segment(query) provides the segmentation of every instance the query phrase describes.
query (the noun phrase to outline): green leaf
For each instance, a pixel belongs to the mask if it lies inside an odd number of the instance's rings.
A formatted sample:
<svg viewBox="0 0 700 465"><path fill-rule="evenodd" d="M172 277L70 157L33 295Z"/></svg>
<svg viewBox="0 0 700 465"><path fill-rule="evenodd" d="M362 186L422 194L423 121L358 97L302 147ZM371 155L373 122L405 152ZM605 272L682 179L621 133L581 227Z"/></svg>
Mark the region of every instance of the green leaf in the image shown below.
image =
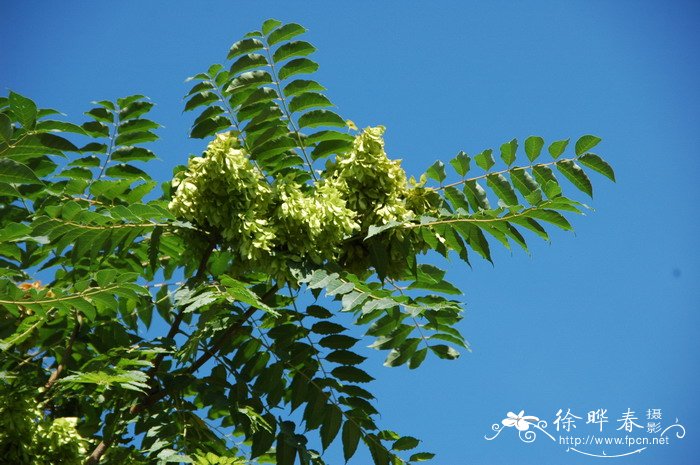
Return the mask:
<svg viewBox="0 0 700 465"><path fill-rule="evenodd" d="M312 110L299 117L298 122L299 128L310 127L328 126L341 127L345 127L345 120L335 113L329 110Z"/></svg>
<svg viewBox="0 0 700 465"><path fill-rule="evenodd" d="M386 449L381 443L379 439L376 435L372 434L366 434L363 440L369 449L372 460L375 465L390 465L390 460L389 453Z"/></svg>
<svg viewBox="0 0 700 465"><path fill-rule="evenodd" d="M43 133L36 136L41 143L45 148L54 149L61 151L79 152L80 150L73 143L66 139L62 137L52 134L47 133Z"/></svg>
<svg viewBox="0 0 700 465"><path fill-rule="evenodd" d="M191 130L190 135L193 138L205 138L213 135L230 127L231 123L227 117L220 115L205 119L196 124Z"/></svg>
<svg viewBox="0 0 700 465"><path fill-rule="evenodd" d="M152 178L144 171L131 165L121 163L112 166L106 169L105 174L110 177L118 179L142 179L148 181Z"/></svg>
<svg viewBox="0 0 700 465"><path fill-rule="evenodd" d="M274 434L261 428L253 434L252 439L251 458L256 458L268 452L272 447L274 443L276 438ZM218 461L214 463L222 463ZM211 463L210 461L205 463Z"/></svg>
<svg viewBox="0 0 700 465"><path fill-rule="evenodd" d="M23 164L8 158L0 158L0 182L11 184L34 184L41 185L43 183L30 168Z"/></svg>
<svg viewBox="0 0 700 465"><path fill-rule="evenodd" d="M317 428L321 425L327 406L326 397L322 391L312 385L310 396L312 400L308 402L303 415L307 430L312 430Z"/></svg>
<svg viewBox="0 0 700 465"><path fill-rule="evenodd" d="M460 151L454 159L450 160L451 167L452 165L459 176L464 177L470 168L470 163L471 159L464 151Z"/></svg>
<svg viewBox="0 0 700 465"><path fill-rule="evenodd" d="M117 103L120 107L125 108L133 103L146 98L144 95L138 94L120 98L117 99ZM115 108L112 102L106 101L95 102L100 104L112 110L116 109Z"/></svg>
<svg viewBox="0 0 700 465"><path fill-rule="evenodd" d="M469 204L464 194L459 190L455 187L451 186L444 189L445 197L456 210L462 208L465 213L469 212Z"/></svg>
<svg viewBox="0 0 700 465"><path fill-rule="evenodd" d="M232 80L225 92L232 94L251 87L254 86L259 86L273 82L271 75L267 71L258 70L254 71L243 72L241 75Z"/></svg>
<svg viewBox="0 0 700 465"><path fill-rule="evenodd" d="M220 279L221 284L225 287L229 297L235 300L272 313L274 312L269 306L262 302L258 296L253 292L243 283L227 275L222 275Z"/></svg>
<svg viewBox="0 0 700 465"><path fill-rule="evenodd" d="M310 108L329 107L333 105L328 98L321 94L317 93L303 93L293 98L289 104L289 109L291 113L302 111Z"/></svg>
<svg viewBox="0 0 700 465"><path fill-rule="evenodd" d="M460 356L459 352L453 348L446 345L440 344L430 346L430 350L434 353L440 358L444 359L453 360Z"/></svg>
<svg viewBox="0 0 700 465"><path fill-rule="evenodd" d="M82 124L82 128L84 132L93 137L109 137L110 127L99 121L89 121Z"/></svg>
<svg viewBox="0 0 700 465"><path fill-rule="evenodd" d="M196 94L187 101L185 105L184 111L190 111L204 105L208 105L215 102L219 100L218 96L213 92L205 91L200 93Z"/></svg>
<svg viewBox="0 0 700 465"><path fill-rule="evenodd" d="M266 57L260 54L254 53L250 53L242 56L232 64L229 71L231 76L233 76L248 70L258 68L269 66Z"/></svg>
<svg viewBox="0 0 700 465"><path fill-rule="evenodd" d="M139 118L130 120L123 124L119 125L119 134L122 135L134 132L148 131L152 129L156 129L160 128L160 125L152 121L145 119L140 119Z"/></svg>
<svg viewBox="0 0 700 465"><path fill-rule="evenodd" d="M542 201L542 193L540 187L530 173L526 170L522 168L512 169L510 173L513 184L516 188L530 204L535 205Z"/></svg>
<svg viewBox="0 0 700 465"><path fill-rule="evenodd" d="M280 80L285 80L292 76L300 74L310 74L316 72L320 66L313 61L307 58L298 58L289 61L279 69L278 74Z"/></svg>
<svg viewBox="0 0 700 465"><path fill-rule="evenodd" d="M112 153L112 160L116 162L143 161L148 161L156 158L155 154L149 150L141 147L125 146L120 147Z"/></svg>
<svg viewBox="0 0 700 465"><path fill-rule="evenodd" d="M185 97L189 97L191 95L205 91L211 91L216 88L214 84L209 81L198 82L195 86L193 86ZM203 78L207 78L206 74Z"/></svg>
<svg viewBox="0 0 700 465"><path fill-rule="evenodd" d="M281 25L282 25L282 22L278 20L271 18L269 19L268 19L263 22L261 30L263 34L267 36L269 34L274 30Z"/></svg>
<svg viewBox="0 0 700 465"><path fill-rule="evenodd" d="M592 169L601 174L602 174L611 180L615 182L615 176L613 168L599 156L591 153L587 153L578 158L579 163L587 167Z"/></svg>
<svg viewBox="0 0 700 465"><path fill-rule="evenodd" d="M485 259L491 262L490 247L481 229L473 225L466 222L455 222L454 227L462 236L471 248Z"/></svg>
<svg viewBox="0 0 700 465"><path fill-rule="evenodd" d="M545 229L538 223L534 219L530 218L520 218L516 217L511 219L511 222L522 226L538 235L541 238L546 241L549 241L549 236Z"/></svg>
<svg viewBox="0 0 700 465"><path fill-rule="evenodd" d="M346 153L351 147L351 142L343 140L327 140L319 143L317 145L313 150L311 154L312 160L317 160L328 156L332 154L337 154Z"/></svg>
<svg viewBox="0 0 700 465"><path fill-rule="evenodd" d="M279 98L277 91L271 88L267 87L262 87L257 89L248 96L241 104L241 108L239 111L239 118L245 120L247 116L246 111L247 108L259 103L265 103L269 106L271 101Z"/></svg>
<svg viewBox="0 0 700 465"><path fill-rule="evenodd" d="M89 116L96 121L110 124L114 122L114 117L113 113L109 110L105 108L99 107L100 108L95 108L85 112L85 115Z"/></svg>
<svg viewBox="0 0 700 465"><path fill-rule="evenodd" d="M126 121L138 118L144 114L149 112L154 105L154 103L146 101L134 101L121 109L119 113L120 121L122 124Z"/></svg>
<svg viewBox="0 0 700 465"><path fill-rule="evenodd" d="M411 357L409 361L409 369L415 369L419 367L423 362L426 358L428 349L426 347L415 352Z"/></svg>
<svg viewBox="0 0 700 465"><path fill-rule="evenodd" d="M360 306L369 298L368 294L361 292L352 292L343 296L341 301L342 305L343 311L352 311L356 308Z"/></svg>
<svg viewBox="0 0 700 465"><path fill-rule="evenodd" d="M503 175L499 173L487 175L487 184L506 205L510 206L518 204L517 196L511 185Z"/></svg>
<svg viewBox="0 0 700 465"><path fill-rule="evenodd" d="M152 142L158 140L158 136L150 131L145 131L141 132L132 132L125 134L119 134L115 141L115 145L131 145L143 143Z"/></svg>
<svg viewBox="0 0 700 465"><path fill-rule="evenodd" d="M509 142L505 143L501 145L500 149L501 155L501 159L509 166L515 161L518 144L517 139L513 139Z"/></svg>
<svg viewBox="0 0 700 465"><path fill-rule="evenodd" d="M525 141L525 148L526 154L529 160L533 162L538 158L544 145L544 138L537 136L529 136Z"/></svg>
<svg viewBox="0 0 700 465"><path fill-rule="evenodd" d="M318 343L323 347L331 349L349 349L360 340L346 335L336 334L334 335L330 335L323 338Z"/></svg>
<svg viewBox="0 0 700 465"><path fill-rule="evenodd" d="M362 383L366 383L375 379L362 370L354 366L347 365L343 365L333 369L331 372L332 375L341 380L351 382Z"/></svg>
<svg viewBox="0 0 700 465"><path fill-rule="evenodd" d="M78 179L91 180L93 176L92 170L82 167L72 167L74 168L67 169L60 172L57 176L62 177L73 179Z"/></svg>
<svg viewBox="0 0 700 465"><path fill-rule="evenodd" d="M320 431L321 442L323 450L327 449L339 432L342 422L342 411L334 405L330 405L327 409Z"/></svg>
<svg viewBox="0 0 700 465"><path fill-rule="evenodd" d="M37 115L37 106L32 100L14 92L10 91L8 99L10 109L15 116L18 122L26 129L32 129L36 123Z"/></svg>
<svg viewBox="0 0 700 465"><path fill-rule="evenodd" d="M295 23L289 23L282 26L277 29L268 35L268 44L272 46L282 41L288 40L305 32L306 32L306 29L300 25Z"/></svg>
<svg viewBox="0 0 700 465"><path fill-rule="evenodd" d="M297 79L292 81L284 87L283 92L285 95L289 97L308 92L319 92L327 89L315 81L309 80Z"/></svg>
<svg viewBox="0 0 700 465"><path fill-rule="evenodd" d="M558 170L573 184L580 190L592 197L592 186L588 177L582 169L574 162L570 160L563 160L556 163Z"/></svg>
<svg viewBox="0 0 700 465"><path fill-rule="evenodd" d="M306 145L312 145L320 142L331 141L342 141L347 143L351 143L354 139L352 135L334 130L323 130L318 132L317 132L310 135L305 138L304 141Z"/></svg>
<svg viewBox="0 0 700 465"><path fill-rule="evenodd" d="M273 60L278 63L292 57L300 57L307 56L316 51L316 48L311 44L305 41L293 41L282 45L277 49L273 55Z"/></svg>
<svg viewBox="0 0 700 465"><path fill-rule="evenodd" d="M543 165L537 165L533 167L532 171L539 185L547 197L551 199L560 195L562 192L561 188L551 169L547 166Z"/></svg>
<svg viewBox="0 0 700 465"><path fill-rule="evenodd" d="M596 136L590 135L585 135L578 139L575 145L575 151L577 156L582 155L597 145L602 139Z"/></svg>
<svg viewBox="0 0 700 465"><path fill-rule="evenodd" d="M35 127L35 131L46 132L66 132L84 135L86 134L85 130L81 127L75 124L67 122L50 120L45 120L43 121L38 121Z"/></svg>
<svg viewBox="0 0 700 465"><path fill-rule="evenodd" d="M255 94L263 100L260 102L245 106L241 106L238 110L236 116L239 123L245 122L265 113L265 115L270 115L276 105L272 100L267 98L267 93L261 91L268 88L262 88L255 91L251 95ZM251 131L247 131L249 135Z"/></svg>
<svg viewBox="0 0 700 465"><path fill-rule="evenodd" d="M436 455L432 453L422 452L421 453L417 453L410 456L409 461L412 462L418 462L431 460Z"/></svg>
<svg viewBox="0 0 700 465"><path fill-rule="evenodd" d="M241 55L247 54L264 48L264 43L258 39L252 38L248 38L239 41L233 44L228 52L227 59L230 60Z"/></svg>
<svg viewBox="0 0 700 465"><path fill-rule="evenodd" d="M0 113L0 140L5 142L9 142L12 138L13 130L11 120L4 113Z"/></svg>
<svg viewBox="0 0 700 465"><path fill-rule="evenodd" d="M344 423L342 433L343 454L346 462L353 457L357 449L361 435L361 431L357 424L354 420L350 419Z"/></svg>
<svg viewBox="0 0 700 465"><path fill-rule="evenodd" d="M461 294L461 291L450 283L444 280L445 272L442 270L432 265L422 264L417 267L416 280L408 286L409 289L422 289L445 293L448 294Z"/></svg>
<svg viewBox="0 0 700 465"><path fill-rule="evenodd" d="M420 442L417 438L409 436L404 436L406 437L402 437L393 443L392 450L397 450L402 451L414 449L418 446Z"/></svg>
<svg viewBox="0 0 700 465"><path fill-rule="evenodd" d="M216 116L220 115L224 113L224 109L220 106L216 105L212 105L203 110L198 117L194 121L192 126L196 125L202 121L210 118Z"/></svg>
<svg viewBox="0 0 700 465"><path fill-rule="evenodd" d="M276 157L284 153L293 148L297 147L297 142L290 137L286 135L285 136L268 141L262 145L255 147L252 152L255 159L259 161L261 160L265 160L269 157Z"/></svg>
<svg viewBox="0 0 700 465"><path fill-rule="evenodd" d="M416 351L422 340L421 338L409 338L397 348L396 347L392 348L385 361L383 366L391 367L400 366L409 361Z"/></svg>
<svg viewBox="0 0 700 465"><path fill-rule="evenodd" d="M327 335L340 333L346 329L345 327L339 324L327 321L320 321L311 326L311 331L317 334Z"/></svg>
<svg viewBox="0 0 700 465"><path fill-rule="evenodd" d="M564 140L556 141L550 145L548 150L551 156L556 159L564 152L569 143L569 139Z"/></svg>
<svg viewBox="0 0 700 465"><path fill-rule="evenodd" d="M354 352L347 350L336 350L330 353L324 358L329 362L341 364L346 365L356 365L362 363L366 358L366 357L359 355Z"/></svg>
<svg viewBox="0 0 700 465"><path fill-rule="evenodd" d="M537 219L548 222L555 225L564 230L573 230L573 228L566 218L559 213L553 210L543 209L535 209L527 212L527 216L532 218Z"/></svg>
<svg viewBox="0 0 700 465"><path fill-rule="evenodd" d="M493 151L491 149L487 149L475 156L474 159L477 165L484 170L487 171L495 164L495 161L492 154Z"/></svg>
<svg viewBox="0 0 700 465"><path fill-rule="evenodd" d="M281 431L277 437L276 445L275 450L275 463L278 465L294 465L295 458L296 454L296 449L292 445L287 443L286 437Z"/></svg>
<svg viewBox="0 0 700 465"><path fill-rule="evenodd" d="M489 210L491 207L485 190L477 181L473 180L465 182L464 192L474 211L482 210Z"/></svg>
<svg viewBox="0 0 700 465"><path fill-rule="evenodd" d="M437 161L432 165L430 166L426 172L426 175L430 178L442 183L446 177L445 167L442 161Z"/></svg>

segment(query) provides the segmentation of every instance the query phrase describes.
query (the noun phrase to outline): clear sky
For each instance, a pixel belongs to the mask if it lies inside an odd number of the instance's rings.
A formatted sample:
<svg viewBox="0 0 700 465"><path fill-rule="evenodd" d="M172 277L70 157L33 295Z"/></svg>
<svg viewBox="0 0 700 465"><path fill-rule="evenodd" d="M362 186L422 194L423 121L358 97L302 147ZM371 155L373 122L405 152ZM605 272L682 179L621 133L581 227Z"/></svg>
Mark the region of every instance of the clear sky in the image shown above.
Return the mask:
<svg viewBox="0 0 700 465"><path fill-rule="evenodd" d="M25 2L0 0L0 88L29 95L41 106L58 108L79 122L92 101L142 92L158 104L152 118L164 125L154 149L162 160L155 177L166 181L173 167L203 148L203 142L185 140L193 115L181 114L184 79L225 58L229 45L269 17L302 23L310 30L307 39L320 48L314 59L322 65L318 77L341 114L361 126L386 125L387 151L417 176L438 158L446 161L462 149L471 155L514 138L540 135L549 141L591 133L604 138L597 151L616 168L617 185L595 175L593 200L576 197L596 208L585 217L571 218L577 233L554 233L550 245L531 237L532 255L495 249L495 266L479 261L469 270L454 262L448 275L464 293L467 311L460 328L474 348L453 363L430 358L419 371L382 367L380 353L368 369L377 379L369 388L377 395L382 424L423 439L422 448L438 453L435 464L592 464L607 460L578 454L540 433L533 444L524 444L511 427L491 442L484 439L509 410L537 416L549 423L547 430L559 439L552 423L559 408L581 417L571 435L597 434L597 425L585 424L589 410L607 409L609 422L599 436L620 436L618 419L630 408L645 427L647 409L661 409L663 429L677 420L687 429L683 440L669 432L670 444L650 447L632 456L613 459L613 463L690 464L700 461L700 413L698 368L700 360L699 198L700 62L700 3L687 1L623 1L301 2L181 2ZM577 447L581 450L615 455L644 447ZM328 454L330 464L343 463L336 449ZM632 436L653 436L640 428Z"/></svg>

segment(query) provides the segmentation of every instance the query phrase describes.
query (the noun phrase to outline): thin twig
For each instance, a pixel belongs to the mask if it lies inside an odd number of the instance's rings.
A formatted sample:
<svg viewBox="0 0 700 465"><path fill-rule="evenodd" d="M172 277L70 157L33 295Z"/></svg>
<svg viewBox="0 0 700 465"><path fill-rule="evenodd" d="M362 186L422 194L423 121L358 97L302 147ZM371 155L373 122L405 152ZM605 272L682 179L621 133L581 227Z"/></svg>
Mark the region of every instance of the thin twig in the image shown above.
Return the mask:
<svg viewBox="0 0 700 465"><path fill-rule="evenodd" d="M137 414L164 396L165 390L154 390L141 402L133 405L129 410L130 415ZM112 442L112 438L104 438L95 448L85 461L85 465L93 465L97 464L110 446ZM211 255L215 247L216 241L213 237L209 245L200 262L195 278L202 278L206 270L206 266ZM170 339L174 338L184 317L185 312L181 309L175 318L166 337ZM159 353L154 360L152 365L147 374L149 382L153 380L161 363L164 360L165 354Z"/></svg>
<svg viewBox="0 0 700 465"><path fill-rule="evenodd" d="M62 356L61 361L51 375L45 385L45 392L49 390L55 383L65 368L66 364L72 353L73 346L82 325L82 315L77 311L75 324Z"/></svg>

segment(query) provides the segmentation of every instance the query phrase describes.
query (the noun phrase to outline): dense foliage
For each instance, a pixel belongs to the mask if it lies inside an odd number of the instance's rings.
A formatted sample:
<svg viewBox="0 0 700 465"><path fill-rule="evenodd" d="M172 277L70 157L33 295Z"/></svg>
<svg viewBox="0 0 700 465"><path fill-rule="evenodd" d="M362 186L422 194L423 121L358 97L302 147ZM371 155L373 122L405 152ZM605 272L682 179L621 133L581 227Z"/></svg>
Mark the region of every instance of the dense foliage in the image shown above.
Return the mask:
<svg viewBox="0 0 700 465"><path fill-rule="evenodd" d="M460 291L444 279L445 272L424 260L456 256L468 265L472 252L490 261L492 243L527 248L524 230L548 241L547 224L570 231L571 225L561 212L581 213L586 206L564 195L561 180L590 196L593 187L582 165L615 180L611 167L591 151L601 140L594 136L552 142L543 156L544 139L533 136L524 141L524 158L517 139L501 144L499 162L490 148L471 157L462 151L449 162L454 178L448 180L447 167L438 161L416 180L386 153L382 127L358 129L335 112L321 85L309 77L319 66L309 58L316 48L299 38L305 28L270 20L230 47L227 66L217 64L194 77L184 110L198 112L190 136L209 141L203 154L174 169L173 181L160 187L138 164L156 159L147 144L156 140L159 125L146 117L153 104L141 95L97 102L80 125L62 120L57 111L38 108L32 100L13 92L0 99L0 455L10 464L149 463L243 464L248 463L323 463L322 452L337 440L346 460L351 459L362 441L377 465L424 461L434 454L414 451L420 440L379 426L373 395L363 385L373 379L361 368L366 359L355 349L362 331L375 349L387 351L385 365L418 368L429 353L453 360L467 344L457 328L461 312Z"/></svg>

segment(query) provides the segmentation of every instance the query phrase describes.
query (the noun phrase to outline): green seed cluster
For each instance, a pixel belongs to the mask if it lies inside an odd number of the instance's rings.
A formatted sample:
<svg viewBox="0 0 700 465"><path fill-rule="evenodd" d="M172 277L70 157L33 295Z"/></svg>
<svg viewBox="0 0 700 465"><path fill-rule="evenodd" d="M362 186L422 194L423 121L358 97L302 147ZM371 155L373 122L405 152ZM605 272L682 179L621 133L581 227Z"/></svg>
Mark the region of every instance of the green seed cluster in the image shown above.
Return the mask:
<svg viewBox="0 0 700 465"><path fill-rule="evenodd" d="M190 157L187 171L178 173L173 182L176 193L169 205L170 210L176 215L186 219L207 230L215 230L225 242L236 243L241 257L247 260L259 260L264 253L272 250L275 234L270 225L267 213L271 199L272 188L267 184L263 175L252 163L248 155L231 133L220 134L208 147L203 157Z"/></svg>
<svg viewBox="0 0 700 465"><path fill-rule="evenodd" d="M400 160L390 160L385 153L383 135L385 127L366 128L354 141L352 150L344 154L338 155L334 163L329 163L326 170L328 176L342 189L350 209L357 212L360 219L362 231L366 231L370 225L382 225L392 221L405 221L413 217L413 212L407 209L404 202L407 192L407 183L405 171L400 167Z"/></svg>
<svg viewBox="0 0 700 465"><path fill-rule="evenodd" d="M87 452L88 442L77 432L77 417L64 417L52 419L44 416L36 401L29 392L2 384L0 388L0 458L0 462L21 465L48 465L55 464L78 465L82 463Z"/></svg>
<svg viewBox="0 0 700 465"><path fill-rule="evenodd" d="M174 193L169 207L174 214L221 238L221 243L234 253L234 267L237 272L261 271L281 280L292 282L289 272L290 262L321 264L328 260L340 262L354 269L366 271L369 266L369 252L363 240L370 226L412 220L416 214L406 201L421 194L414 188L410 188L399 160L391 160L386 155L383 138L384 128L380 126L366 129L357 136L351 149L328 164L320 179L312 184L302 184L289 177L268 178L258 168L232 133L219 134L209 145L202 157L190 157L187 169L178 173L173 181ZM384 238L404 242L406 234L398 231L387 231ZM409 248L401 247L402 253L413 253L422 246L413 243Z"/></svg>

